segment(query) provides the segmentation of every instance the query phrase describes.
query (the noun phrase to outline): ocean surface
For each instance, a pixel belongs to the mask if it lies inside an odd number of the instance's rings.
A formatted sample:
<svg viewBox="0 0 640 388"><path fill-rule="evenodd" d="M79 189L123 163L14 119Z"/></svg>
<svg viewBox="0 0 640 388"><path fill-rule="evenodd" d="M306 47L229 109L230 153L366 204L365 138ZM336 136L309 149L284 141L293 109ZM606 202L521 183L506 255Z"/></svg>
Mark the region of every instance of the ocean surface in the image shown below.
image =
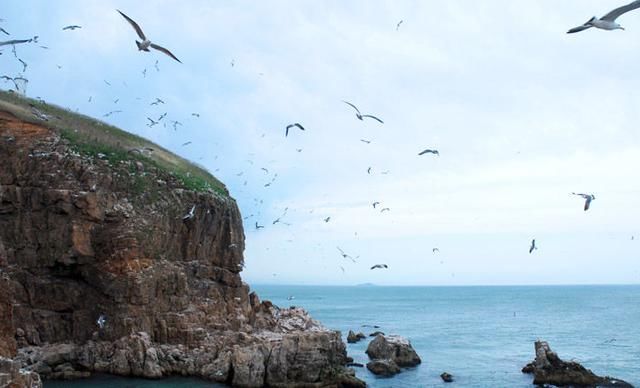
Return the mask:
<svg viewBox="0 0 640 388"><path fill-rule="evenodd" d="M532 377L521 373L520 369L534 358L534 340L543 338L565 360L576 360L597 374L620 378L640 387L640 286L549 286L477 287L388 287L366 286L343 287L293 286L253 286L262 299L269 299L281 307L302 306L327 327L341 331L345 341L349 329L367 334L375 330L408 338L422 359L422 364L391 378L378 378L363 368L356 368L357 376L373 387L532 387ZM164 382L101 377L82 382L46 383L45 387L209 387L200 380L175 378ZM365 351L370 338L347 346L348 354L363 365L368 361ZM445 371L454 375L455 383L445 384L438 376ZM380 325L379 330L362 325Z"/></svg>

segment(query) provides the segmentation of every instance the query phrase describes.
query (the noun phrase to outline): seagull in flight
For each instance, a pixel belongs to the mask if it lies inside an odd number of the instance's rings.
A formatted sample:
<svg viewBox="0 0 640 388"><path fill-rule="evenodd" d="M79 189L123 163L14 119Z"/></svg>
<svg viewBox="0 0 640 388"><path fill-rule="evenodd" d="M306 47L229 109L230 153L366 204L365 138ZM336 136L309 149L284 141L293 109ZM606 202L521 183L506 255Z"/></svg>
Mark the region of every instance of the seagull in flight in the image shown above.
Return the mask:
<svg viewBox="0 0 640 388"><path fill-rule="evenodd" d="M0 41L0 46L8 45L12 45L25 43L29 43L34 41L37 42L37 37L35 37L31 39L12 40L1 42Z"/></svg>
<svg viewBox="0 0 640 388"><path fill-rule="evenodd" d="M263 228L265 227L263 225L259 225L257 221L256 220L255 226L256 230Z"/></svg>
<svg viewBox="0 0 640 388"><path fill-rule="evenodd" d="M594 200L595 200L595 196L592 194L588 194L578 193L572 192L571 194L575 195L580 196L585 199L584 211L586 211L589 209L591 201Z"/></svg>
<svg viewBox="0 0 640 388"><path fill-rule="evenodd" d="M614 30L618 29L625 30L622 26L615 21L620 16L630 11L640 8L640 0L636 0L628 4L615 9L611 11L599 19L594 16L582 25L571 29L566 33L576 33L594 27L605 30Z"/></svg>
<svg viewBox="0 0 640 388"><path fill-rule="evenodd" d="M117 10L131 25L134 29L142 41L143 42L135 41L139 51L145 51L150 52L149 47L155 49L164 53L180 63L182 62L167 49L161 46L157 45L153 43L148 39L147 39L139 25L133 20L123 13L121 11Z"/></svg>
<svg viewBox="0 0 640 388"><path fill-rule="evenodd" d="M434 154L438 156L439 156L439 152L438 150L426 149L424 150L417 155L421 156L428 153Z"/></svg>
<svg viewBox="0 0 640 388"><path fill-rule="evenodd" d="M105 328L104 327L106 323L106 316L103 314L101 314L98 319L97 322L97 324L101 330Z"/></svg>
<svg viewBox="0 0 640 388"><path fill-rule="evenodd" d="M324 217L324 222L327 223L330 221L331 217L329 216L325 218Z"/></svg>
<svg viewBox="0 0 640 388"><path fill-rule="evenodd" d="M436 254L434 253L438 252L438 253L440 252L438 248L437 247L432 249L432 253Z"/></svg>
<svg viewBox="0 0 640 388"><path fill-rule="evenodd" d="M341 254L343 258L347 258L356 263L356 260L351 256L347 254L339 247L337 247L337 248ZM358 258L359 256L355 257Z"/></svg>
<svg viewBox="0 0 640 388"><path fill-rule="evenodd" d="M376 269L386 269L389 267L385 264L377 264L375 265L370 268L371 270Z"/></svg>
<svg viewBox="0 0 640 388"><path fill-rule="evenodd" d="M290 124L286 126L285 138L287 136L288 136L289 129L296 127L303 131L306 129L302 126L302 125L298 123L293 123L295 124Z"/></svg>
<svg viewBox="0 0 640 388"><path fill-rule="evenodd" d="M534 250L538 249L535 242L535 239L533 239L531 243L531 245L529 251L530 255Z"/></svg>
<svg viewBox="0 0 640 388"><path fill-rule="evenodd" d="M375 209L378 204L379 206L380 202L378 201L376 201L372 203L373 208Z"/></svg>
<svg viewBox="0 0 640 388"><path fill-rule="evenodd" d="M189 212L184 216L183 216L182 220L185 221L190 219L193 218L195 214L194 214L196 206L197 205L193 205L193 206Z"/></svg>
<svg viewBox="0 0 640 388"><path fill-rule="evenodd" d="M0 27L0 32L1 32L7 35L9 35L11 34L7 32L7 31Z"/></svg>
<svg viewBox="0 0 640 388"><path fill-rule="evenodd" d="M400 27L400 26L403 22L403 20L401 20L397 23L396 30L397 31L398 31Z"/></svg>
<svg viewBox="0 0 640 388"><path fill-rule="evenodd" d="M343 102L354 108L356 111L356 116L359 120L363 121L363 118L371 118L376 120L382 124L383 124L383 121L380 119L374 116L370 115L362 115L357 107L353 104L349 102L343 100Z"/></svg>
<svg viewBox="0 0 640 388"><path fill-rule="evenodd" d="M69 30L73 31L73 30L82 28L81 26L77 25L71 25L67 26L61 29L64 30Z"/></svg>

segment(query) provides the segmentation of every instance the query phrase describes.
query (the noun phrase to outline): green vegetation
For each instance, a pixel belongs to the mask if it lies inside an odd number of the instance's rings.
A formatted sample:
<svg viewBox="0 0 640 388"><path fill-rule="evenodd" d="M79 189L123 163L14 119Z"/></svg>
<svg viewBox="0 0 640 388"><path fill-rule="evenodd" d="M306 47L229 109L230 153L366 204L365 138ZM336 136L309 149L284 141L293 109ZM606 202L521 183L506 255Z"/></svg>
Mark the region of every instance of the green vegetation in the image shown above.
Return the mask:
<svg viewBox="0 0 640 388"><path fill-rule="evenodd" d="M61 137L68 141L71 147L80 154L103 159L115 166L128 161L141 161L147 168L152 167L172 175L188 190L201 191L212 190L217 193L227 196L228 192L225 185L204 169L139 136L130 133L87 116L72 112L66 109L37 100L23 97L15 93L0 91L0 110L8 111L24 121L36 123L46 126L59 132ZM143 176L136 176L132 189L136 192L143 192L152 183L150 178ZM31 107L35 107L39 112L48 116L48 121L41 121L34 116ZM153 150L148 153L143 150Z"/></svg>

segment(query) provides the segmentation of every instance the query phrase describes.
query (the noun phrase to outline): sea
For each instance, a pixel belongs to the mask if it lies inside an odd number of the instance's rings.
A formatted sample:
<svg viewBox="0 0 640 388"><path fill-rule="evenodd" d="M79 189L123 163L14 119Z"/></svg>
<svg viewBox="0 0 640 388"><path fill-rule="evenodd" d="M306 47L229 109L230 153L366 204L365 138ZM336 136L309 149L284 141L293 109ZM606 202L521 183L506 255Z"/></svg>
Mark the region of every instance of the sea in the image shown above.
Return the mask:
<svg viewBox="0 0 640 388"><path fill-rule="evenodd" d="M532 376L521 373L522 367L534 359L534 341L545 340L562 359L577 361L598 375L617 377L640 388L640 286L477 286L461 287L309 286L260 285L252 287L263 300L270 300L281 307L302 306L327 328L341 331L345 342L348 331L362 332L367 335L376 330L408 338L423 361L418 367L406 369L392 378L377 378L365 368L355 368L357 376L371 387L532 387ZM215 386L197 379L175 378L157 381L99 376L91 379L74 382L46 382L45 387L208 387ZM365 364L369 361L365 351L369 341L369 337L359 343L347 345L348 354L356 362ZM446 384L439 377L444 371L453 374L455 382Z"/></svg>

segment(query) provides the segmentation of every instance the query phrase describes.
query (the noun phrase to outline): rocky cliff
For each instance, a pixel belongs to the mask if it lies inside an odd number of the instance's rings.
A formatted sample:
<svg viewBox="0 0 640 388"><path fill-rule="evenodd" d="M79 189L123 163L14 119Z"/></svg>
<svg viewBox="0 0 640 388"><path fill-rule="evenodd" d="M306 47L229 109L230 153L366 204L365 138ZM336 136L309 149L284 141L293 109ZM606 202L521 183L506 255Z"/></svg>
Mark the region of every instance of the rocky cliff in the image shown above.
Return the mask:
<svg viewBox="0 0 640 388"><path fill-rule="evenodd" d="M206 172L147 141L98 122L46 104L4 93L0 95L0 288L0 356L13 357L25 371L35 371L45 378L74 378L100 372L156 378L172 374L194 375L236 386L361 386L344 366L347 354L339 333L327 330L300 309L281 309L259 299L240 278L243 262L244 236L239 209L224 186ZM103 314L106 320L101 330L95 321ZM182 219L193 208L193 216Z"/></svg>

